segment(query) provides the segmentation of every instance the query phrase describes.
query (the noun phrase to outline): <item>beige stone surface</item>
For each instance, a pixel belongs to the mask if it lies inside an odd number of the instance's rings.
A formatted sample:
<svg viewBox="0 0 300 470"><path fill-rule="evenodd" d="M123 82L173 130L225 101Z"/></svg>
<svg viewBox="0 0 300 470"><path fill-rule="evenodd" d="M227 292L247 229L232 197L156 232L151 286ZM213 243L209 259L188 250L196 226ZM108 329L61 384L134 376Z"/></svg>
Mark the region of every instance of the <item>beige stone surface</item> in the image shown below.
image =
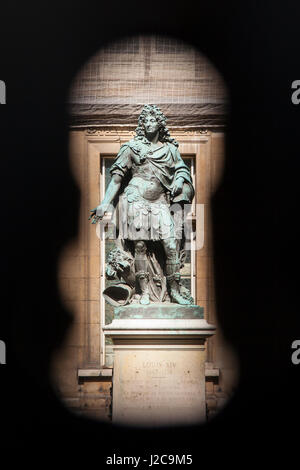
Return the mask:
<svg viewBox="0 0 300 470"><path fill-rule="evenodd" d="M120 424L136 426L164 426L189 425L200 423L206 419L205 394L205 383L206 339L215 333L215 327L202 319L169 320L163 319L114 319L112 323L105 327L105 334L112 339L114 347L113 394L113 421Z"/></svg>
<svg viewBox="0 0 300 470"><path fill-rule="evenodd" d="M65 345L60 349L53 354L51 368L51 376L54 389L57 393L59 397L66 398L75 398L79 396L79 388L77 378L78 356L78 347L74 346Z"/></svg>
<svg viewBox="0 0 300 470"><path fill-rule="evenodd" d="M224 169L225 158L224 157L224 147L225 135L222 131L217 133L212 133L211 158L211 179L212 183L211 190L212 192L216 191L221 181Z"/></svg>
<svg viewBox="0 0 300 470"><path fill-rule="evenodd" d="M205 380L204 369L205 353L199 349L191 349L187 346L182 346L181 349L156 350L138 349L115 349L113 393L113 422L131 425L148 426L191 425L205 421Z"/></svg>
<svg viewBox="0 0 300 470"><path fill-rule="evenodd" d="M208 279L206 278L202 279L196 278L197 296L197 304L201 305L202 306L203 301L207 301L208 299Z"/></svg>
<svg viewBox="0 0 300 470"><path fill-rule="evenodd" d="M213 388L213 380L206 380L205 388L206 390L206 394L212 394L214 389Z"/></svg>
<svg viewBox="0 0 300 470"><path fill-rule="evenodd" d="M136 342L142 342L147 339L154 341L156 338L160 341L165 338L178 344L189 339L196 341L203 344L206 338L215 334L215 326L209 323L204 319L144 319L118 319L114 318L112 323L103 327L104 333L109 337L113 339L114 344L120 344L133 339Z"/></svg>

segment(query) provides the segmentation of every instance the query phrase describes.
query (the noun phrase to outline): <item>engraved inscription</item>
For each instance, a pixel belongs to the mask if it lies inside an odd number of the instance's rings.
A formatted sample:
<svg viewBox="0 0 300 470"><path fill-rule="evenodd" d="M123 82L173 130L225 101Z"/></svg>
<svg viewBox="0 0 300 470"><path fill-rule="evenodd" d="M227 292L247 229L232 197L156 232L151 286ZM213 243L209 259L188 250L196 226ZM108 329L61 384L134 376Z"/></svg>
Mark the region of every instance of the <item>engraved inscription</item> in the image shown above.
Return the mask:
<svg viewBox="0 0 300 470"><path fill-rule="evenodd" d="M129 353L124 351L119 357L120 372L118 384L121 403L120 408L122 416L140 416L153 422L164 415L167 420L173 421L181 416L186 420L195 421L202 413L205 400L204 393L204 362L202 358L202 351L154 351L150 352L144 351Z"/></svg>

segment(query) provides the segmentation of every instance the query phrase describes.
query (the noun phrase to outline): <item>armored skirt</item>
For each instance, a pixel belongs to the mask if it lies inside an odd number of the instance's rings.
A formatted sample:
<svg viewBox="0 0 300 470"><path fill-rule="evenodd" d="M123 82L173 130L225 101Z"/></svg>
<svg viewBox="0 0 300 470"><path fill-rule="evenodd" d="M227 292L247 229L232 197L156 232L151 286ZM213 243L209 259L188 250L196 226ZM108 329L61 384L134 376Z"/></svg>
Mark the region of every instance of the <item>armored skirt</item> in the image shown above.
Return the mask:
<svg viewBox="0 0 300 470"><path fill-rule="evenodd" d="M154 200L145 199L140 193L139 187L133 184L129 184L124 191L119 200L119 233L121 238L129 240L151 240L153 241L176 237L175 223L170 211L167 195L163 192Z"/></svg>

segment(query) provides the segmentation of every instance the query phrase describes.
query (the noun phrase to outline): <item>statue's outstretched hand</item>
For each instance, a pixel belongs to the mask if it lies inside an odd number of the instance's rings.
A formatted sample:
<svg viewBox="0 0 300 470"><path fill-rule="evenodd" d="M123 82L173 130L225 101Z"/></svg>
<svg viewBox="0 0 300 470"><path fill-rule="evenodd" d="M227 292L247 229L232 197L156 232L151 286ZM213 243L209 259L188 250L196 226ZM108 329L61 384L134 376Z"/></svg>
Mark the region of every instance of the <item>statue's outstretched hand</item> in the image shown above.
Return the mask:
<svg viewBox="0 0 300 470"><path fill-rule="evenodd" d="M88 220L92 219L92 224L96 224L97 222L103 218L106 212L107 208L105 205L101 204L100 205L90 211L91 213Z"/></svg>
<svg viewBox="0 0 300 470"><path fill-rule="evenodd" d="M96 208L95 208L90 211L91 213L88 219L89 220L93 219L92 220L92 224L96 224L98 222L99 218L96 214Z"/></svg>

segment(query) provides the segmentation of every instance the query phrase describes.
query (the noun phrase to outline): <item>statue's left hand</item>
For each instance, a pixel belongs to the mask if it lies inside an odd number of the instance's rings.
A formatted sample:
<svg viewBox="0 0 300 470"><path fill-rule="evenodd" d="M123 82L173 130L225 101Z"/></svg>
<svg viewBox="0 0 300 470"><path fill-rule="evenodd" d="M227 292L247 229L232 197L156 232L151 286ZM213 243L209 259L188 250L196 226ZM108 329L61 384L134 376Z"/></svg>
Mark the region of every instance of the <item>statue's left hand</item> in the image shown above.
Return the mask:
<svg viewBox="0 0 300 470"><path fill-rule="evenodd" d="M178 178L175 182L173 187L172 189L171 196L174 197L178 195L182 192L183 186L184 181L183 178Z"/></svg>

